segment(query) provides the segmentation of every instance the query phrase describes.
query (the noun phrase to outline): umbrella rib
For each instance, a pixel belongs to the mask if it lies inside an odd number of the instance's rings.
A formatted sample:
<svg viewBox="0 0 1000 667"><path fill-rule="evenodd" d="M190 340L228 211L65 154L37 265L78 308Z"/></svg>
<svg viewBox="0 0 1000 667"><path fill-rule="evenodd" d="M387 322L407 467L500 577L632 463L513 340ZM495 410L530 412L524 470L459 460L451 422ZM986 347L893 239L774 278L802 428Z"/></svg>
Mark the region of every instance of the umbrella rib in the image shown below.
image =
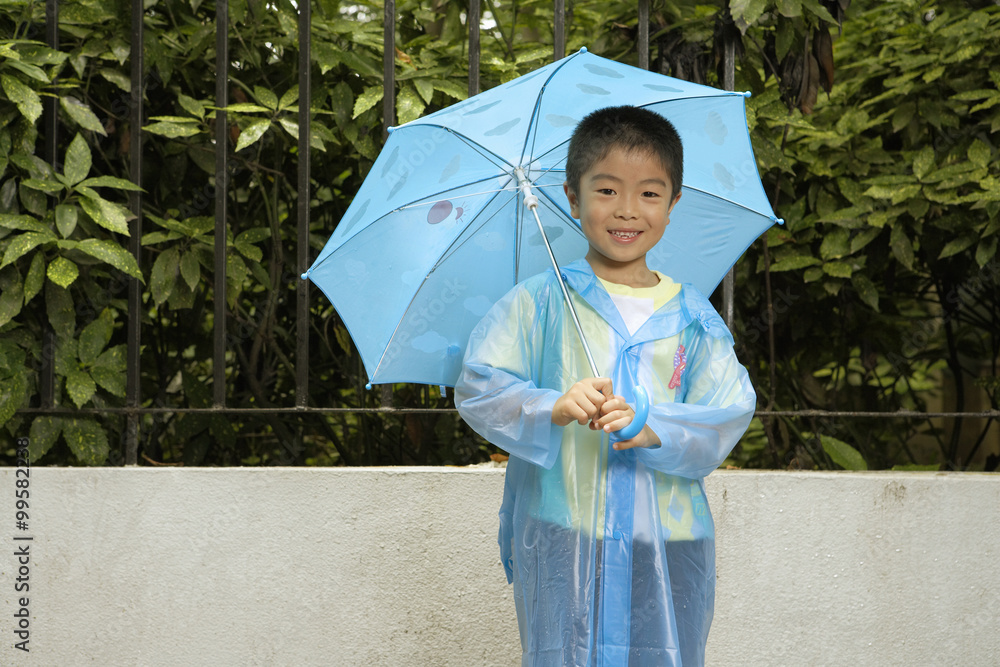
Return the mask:
<svg viewBox="0 0 1000 667"><path fill-rule="evenodd" d="M684 184L682 184L682 189L688 190L693 192L697 192L706 196L732 205L763 217L767 217L773 221L779 220L773 213L769 215L756 210L746 205L733 200L705 190Z"/></svg>
<svg viewBox="0 0 1000 667"><path fill-rule="evenodd" d="M547 87L559 71L580 54L578 52L562 59L557 67L552 72L545 81L539 90L534 105L522 148L520 160L521 166L524 166L524 162L529 143L534 147L534 140L537 136L536 123L543 95Z"/></svg>
<svg viewBox="0 0 1000 667"><path fill-rule="evenodd" d="M515 168L507 160L482 146L474 140L446 125L435 123L421 123L411 126L402 126L396 130L397 132L408 127L434 127L444 130L456 137L475 151L491 162L500 169Z"/></svg>
<svg viewBox="0 0 1000 667"><path fill-rule="evenodd" d="M386 215L400 211L429 205L441 200L443 196L454 191L479 183L495 180L495 176L477 181L473 181L430 194L420 200L411 202L400 206L388 212ZM462 192L461 197L472 197L480 195L517 191L515 187L510 188L504 188L485 190L477 192Z"/></svg>

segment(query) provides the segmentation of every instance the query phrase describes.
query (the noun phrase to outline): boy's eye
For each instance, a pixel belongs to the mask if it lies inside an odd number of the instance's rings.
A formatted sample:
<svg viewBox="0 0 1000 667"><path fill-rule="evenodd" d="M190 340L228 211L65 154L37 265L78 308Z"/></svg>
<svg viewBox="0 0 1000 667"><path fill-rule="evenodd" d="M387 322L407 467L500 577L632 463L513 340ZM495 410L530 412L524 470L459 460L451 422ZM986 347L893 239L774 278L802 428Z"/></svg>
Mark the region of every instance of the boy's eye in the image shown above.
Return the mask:
<svg viewBox="0 0 1000 667"><path fill-rule="evenodd" d="M651 191L648 191L643 193L644 198L645 197L660 197L659 193Z"/></svg>
<svg viewBox="0 0 1000 667"><path fill-rule="evenodd" d="M604 195L614 195L615 193L616 192L612 189L608 188L600 188L602 189L598 189L598 193Z"/></svg>

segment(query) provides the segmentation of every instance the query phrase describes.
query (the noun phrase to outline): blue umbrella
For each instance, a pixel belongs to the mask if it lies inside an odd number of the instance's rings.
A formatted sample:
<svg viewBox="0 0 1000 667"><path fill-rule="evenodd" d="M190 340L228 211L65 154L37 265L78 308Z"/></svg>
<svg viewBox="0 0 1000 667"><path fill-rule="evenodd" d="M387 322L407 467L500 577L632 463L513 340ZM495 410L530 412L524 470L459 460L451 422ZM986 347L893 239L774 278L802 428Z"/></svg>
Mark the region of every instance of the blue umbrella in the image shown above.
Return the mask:
<svg viewBox="0 0 1000 667"><path fill-rule="evenodd" d="M584 50L459 103L393 129L374 166L321 253L306 274L330 299L357 345L371 383L411 382L454 387L470 331L496 301L518 282L555 264L583 257L589 247L577 221L572 218L562 189L568 143L577 122L599 108L628 104L656 111L673 122L685 146L683 195L660 242L647 257L648 265L709 294L755 238L777 221L760 182L746 124L744 95L682 81L599 57Z"/></svg>

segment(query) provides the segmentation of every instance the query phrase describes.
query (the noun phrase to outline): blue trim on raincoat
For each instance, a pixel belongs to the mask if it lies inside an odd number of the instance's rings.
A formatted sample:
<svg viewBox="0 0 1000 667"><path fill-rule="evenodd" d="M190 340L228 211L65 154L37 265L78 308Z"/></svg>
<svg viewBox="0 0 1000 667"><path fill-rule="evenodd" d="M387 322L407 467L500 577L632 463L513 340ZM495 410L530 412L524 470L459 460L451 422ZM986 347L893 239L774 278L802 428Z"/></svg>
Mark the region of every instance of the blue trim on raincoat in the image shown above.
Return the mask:
<svg viewBox="0 0 1000 667"><path fill-rule="evenodd" d="M456 403L463 418L483 437L510 453L498 539L508 581L513 583L521 636L523 665L649 665L658 667L701 664L714 606L714 530L701 479L721 464L748 426L757 401L746 372L734 356L732 335L706 298L688 284L631 336L613 302L584 259L562 268L599 369L613 380L614 392L633 402L633 387L640 383L650 395L651 408L647 424L662 440L659 448L615 451L601 433L575 423L561 429L550 422L554 402L575 382L592 374L552 270L520 283L496 304L472 332L456 391Z"/></svg>

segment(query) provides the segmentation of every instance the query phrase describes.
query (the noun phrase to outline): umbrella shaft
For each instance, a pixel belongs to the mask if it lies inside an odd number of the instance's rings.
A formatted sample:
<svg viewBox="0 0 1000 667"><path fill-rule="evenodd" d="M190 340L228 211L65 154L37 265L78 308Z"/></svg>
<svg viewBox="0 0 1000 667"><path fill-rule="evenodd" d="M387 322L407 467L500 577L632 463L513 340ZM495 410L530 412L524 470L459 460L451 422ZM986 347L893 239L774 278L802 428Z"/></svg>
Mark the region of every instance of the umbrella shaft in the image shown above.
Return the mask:
<svg viewBox="0 0 1000 667"><path fill-rule="evenodd" d="M552 264L565 301L568 307L586 355L589 365L594 377L599 377L600 375L583 331L582 326L567 286L563 279L560 268L554 254L537 211L537 200L535 206L528 206L534 215L538 228Z"/></svg>

